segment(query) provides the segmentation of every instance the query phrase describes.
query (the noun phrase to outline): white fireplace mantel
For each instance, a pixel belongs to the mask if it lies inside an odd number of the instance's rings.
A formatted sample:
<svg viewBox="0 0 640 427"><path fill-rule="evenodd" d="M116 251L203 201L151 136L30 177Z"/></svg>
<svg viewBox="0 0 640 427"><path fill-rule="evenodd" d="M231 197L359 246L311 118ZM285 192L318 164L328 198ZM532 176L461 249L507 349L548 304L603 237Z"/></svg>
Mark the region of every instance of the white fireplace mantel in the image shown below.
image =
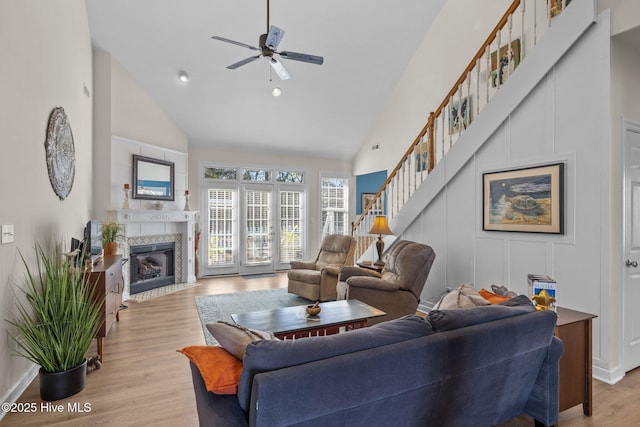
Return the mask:
<svg viewBox="0 0 640 427"><path fill-rule="evenodd" d="M194 223L196 219L197 211L174 211L152 210L114 210L109 212L111 218L121 224L134 223L159 222L190 222Z"/></svg>
<svg viewBox="0 0 640 427"><path fill-rule="evenodd" d="M197 218L198 211L140 210L110 210L108 213L108 218L121 224L125 225L125 237L148 236L155 235L180 233L182 237L182 255L181 259L182 267L182 277L177 278L183 282L187 282L191 283L196 281L195 270L195 250L194 243Z"/></svg>

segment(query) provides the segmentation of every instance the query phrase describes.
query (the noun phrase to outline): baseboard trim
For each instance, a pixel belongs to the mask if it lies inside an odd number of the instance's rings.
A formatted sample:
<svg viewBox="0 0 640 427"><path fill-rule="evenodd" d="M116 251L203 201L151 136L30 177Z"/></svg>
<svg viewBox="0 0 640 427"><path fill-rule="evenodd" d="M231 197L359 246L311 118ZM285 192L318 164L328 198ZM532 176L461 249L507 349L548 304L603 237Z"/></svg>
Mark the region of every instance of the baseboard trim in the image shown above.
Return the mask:
<svg viewBox="0 0 640 427"><path fill-rule="evenodd" d="M594 365L592 368L592 376L596 379L605 383L609 385L613 385L622 379L625 375L621 368L609 369L605 369Z"/></svg>
<svg viewBox="0 0 640 427"><path fill-rule="evenodd" d="M38 365L33 365L26 373L20 381L0 399L1 402L10 403L15 403L35 378L38 375L39 367ZM0 411L0 422L6 414L6 411Z"/></svg>

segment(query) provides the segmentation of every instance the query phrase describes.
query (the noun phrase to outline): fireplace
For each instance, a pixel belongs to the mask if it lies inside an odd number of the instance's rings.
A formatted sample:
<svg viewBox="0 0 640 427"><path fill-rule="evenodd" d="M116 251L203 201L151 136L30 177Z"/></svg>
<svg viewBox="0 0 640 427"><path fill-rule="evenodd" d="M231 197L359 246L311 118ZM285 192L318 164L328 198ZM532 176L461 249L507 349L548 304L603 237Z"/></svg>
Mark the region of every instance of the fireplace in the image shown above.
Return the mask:
<svg viewBox="0 0 640 427"><path fill-rule="evenodd" d="M130 294L134 294L152 289L170 284L176 283L175 270L175 242L167 242L165 243L159 243L131 246L129 251L130 263Z"/></svg>

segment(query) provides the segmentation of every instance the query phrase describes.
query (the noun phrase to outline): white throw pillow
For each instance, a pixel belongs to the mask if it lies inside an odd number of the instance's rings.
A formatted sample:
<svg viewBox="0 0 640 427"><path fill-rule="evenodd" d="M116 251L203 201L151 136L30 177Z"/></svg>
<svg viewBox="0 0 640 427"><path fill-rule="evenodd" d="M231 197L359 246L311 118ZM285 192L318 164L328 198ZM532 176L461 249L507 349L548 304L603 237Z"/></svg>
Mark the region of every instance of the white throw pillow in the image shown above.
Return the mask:
<svg viewBox="0 0 640 427"><path fill-rule="evenodd" d="M483 298L475 289L471 283L464 283L457 288L443 296L438 303L434 306L433 310L443 310L461 308L467 308L490 305L490 302Z"/></svg>

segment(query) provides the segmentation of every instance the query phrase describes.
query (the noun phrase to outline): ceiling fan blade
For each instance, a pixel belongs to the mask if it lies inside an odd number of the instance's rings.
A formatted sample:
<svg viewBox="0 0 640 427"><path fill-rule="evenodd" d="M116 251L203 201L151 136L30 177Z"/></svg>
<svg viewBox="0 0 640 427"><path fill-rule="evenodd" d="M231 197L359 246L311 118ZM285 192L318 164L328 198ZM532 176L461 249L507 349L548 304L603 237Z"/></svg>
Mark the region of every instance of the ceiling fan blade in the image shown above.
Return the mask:
<svg viewBox="0 0 640 427"><path fill-rule="evenodd" d="M230 65L225 68L229 69L235 69L239 67L254 61L261 57L261 55L258 55L253 57L249 57L245 59Z"/></svg>
<svg viewBox="0 0 640 427"><path fill-rule="evenodd" d="M253 50L259 51L260 49L256 47L243 43L232 40L225 38L217 36L213 36L210 38L217 40L229 43L243 47Z"/></svg>
<svg viewBox="0 0 640 427"><path fill-rule="evenodd" d="M271 25L266 40L265 45L272 50L275 50L284 36L285 32L284 30L278 27Z"/></svg>
<svg viewBox="0 0 640 427"><path fill-rule="evenodd" d="M271 58L269 62L271 66L281 80L287 80L291 78L291 76L284 66L277 59L273 58Z"/></svg>
<svg viewBox="0 0 640 427"><path fill-rule="evenodd" d="M322 65L324 60L323 57L314 55L285 51L278 53L282 58L292 60L310 63L318 65Z"/></svg>

